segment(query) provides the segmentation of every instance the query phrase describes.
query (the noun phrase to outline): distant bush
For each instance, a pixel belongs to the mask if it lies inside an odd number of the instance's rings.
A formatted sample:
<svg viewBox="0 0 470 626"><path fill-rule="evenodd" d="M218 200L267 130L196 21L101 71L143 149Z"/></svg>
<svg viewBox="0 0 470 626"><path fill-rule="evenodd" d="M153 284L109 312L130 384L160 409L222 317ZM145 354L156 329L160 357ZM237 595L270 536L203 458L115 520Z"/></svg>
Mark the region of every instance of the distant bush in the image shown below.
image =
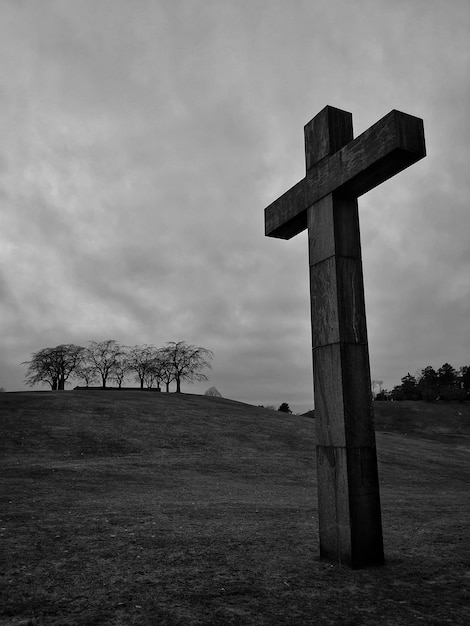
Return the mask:
<svg viewBox="0 0 470 626"><path fill-rule="evenodd" d="M403 401L407 399L405 392L402 388L401 386L397 386L392 390L391 394L394 401Z"/></svg>
<svg viewBox="0 0 470 626"><path fill-rule="evenodd" d="M376 394L374 399L376 400L374 401L390 401L391 399L391 393L386 390L382 390Z"/></svg>
<svg viewBox="0 0 470 626"><path fill-rule="evenodd" d="M426 402L435 402L437 399L438 395L436 389L432 388L424 388L422 391L422 400Z"/></svg>
<svg viewBox="0 0 470 626"><path fill-rule="evenodd" d="M457 401L462 402L467 399L467 393L465 389L460 388L452 386L444 386L439 388L439 400L446 401Z"/></svg>

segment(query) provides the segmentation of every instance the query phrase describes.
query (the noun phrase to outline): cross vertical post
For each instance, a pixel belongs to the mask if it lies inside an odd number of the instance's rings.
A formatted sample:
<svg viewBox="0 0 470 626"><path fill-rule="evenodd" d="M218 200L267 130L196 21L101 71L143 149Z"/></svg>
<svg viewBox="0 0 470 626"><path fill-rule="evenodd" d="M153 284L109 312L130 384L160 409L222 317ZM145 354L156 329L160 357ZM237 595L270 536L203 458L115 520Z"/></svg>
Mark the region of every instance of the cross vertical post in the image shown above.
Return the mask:
<svg viewBox="0 0 470 626"><path fill-rule="evenodd" d="M308 227L314 390L317 436L317 463L320 557L355 568L381 565L384 561L380 500L365 309L358 208L358 197L425 156L423 120L394 110L354 140L351 113L327 106L304 127L307 176L265 209L266 236L288 239Z"/></svg>
<svg viewBox="0 0 470 626"><path fill-rule="evenodd" d="M355 567L384 564L379 490L366 325L358 209L358 200L333 191L307 209L309 253L315 402L317 437L317 466L320 548L320 557ZM334 153L352 140L352 115L338 109L326 108L305 127L306 168L311 168L323 158Z"/></svg>

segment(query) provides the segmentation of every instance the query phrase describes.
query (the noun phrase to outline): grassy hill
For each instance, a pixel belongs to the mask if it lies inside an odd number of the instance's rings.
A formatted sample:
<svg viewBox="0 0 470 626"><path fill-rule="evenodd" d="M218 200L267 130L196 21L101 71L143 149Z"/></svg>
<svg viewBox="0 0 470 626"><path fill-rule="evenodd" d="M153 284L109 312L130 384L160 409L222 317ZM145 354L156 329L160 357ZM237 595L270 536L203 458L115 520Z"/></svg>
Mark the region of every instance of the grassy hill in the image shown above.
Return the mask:
<svg viewBox="0 0 470 626"><path fill-rule="evenodd" d="M391 430L446 441L470 435L470 403L443 403L439 402L433 403L418 401L404 401L400 402L374 402L374 409L376 429L380 431L386 431Z"/></svg>
<svg viewBox="0 0 470 626"><path fill-rule="evenodd" d="M0 625L171 624L410 624L416 620L426 624L465 624L469 593L469 420L467 405L421 405L417 403L375 403L386 564L384 568L352 572L319 561L315 463L315 419L288 415L219 398L134 391L0 393L0 500L1 580Z"/></svg>

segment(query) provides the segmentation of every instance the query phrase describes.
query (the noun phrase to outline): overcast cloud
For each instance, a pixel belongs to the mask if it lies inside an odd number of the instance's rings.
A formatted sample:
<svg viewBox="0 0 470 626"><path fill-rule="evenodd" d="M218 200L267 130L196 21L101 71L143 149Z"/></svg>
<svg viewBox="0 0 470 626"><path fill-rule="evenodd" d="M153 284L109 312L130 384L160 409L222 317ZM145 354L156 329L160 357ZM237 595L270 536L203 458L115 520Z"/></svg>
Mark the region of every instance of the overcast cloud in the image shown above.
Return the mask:
<svg viewBox="0 0 470 626"><path fill-rule="evenodd" d="M225 397L257 404L288 403L297 412L313 406L307 243L305 232L289 241L264 238L264 209L272 201L304 176L303 126L327 104L352 112L356 136L394 108L424 118L428 157L359 199L372 377L391 389L406 374L428 365L438 367L447 361L456 367L470 364L469 335L470 303L469 199L470 5L468 0L237 0L0 0L0 385L10 391L24 389L24 368L19 364L41 347L114 339L123 344L155 344L183 340L215 351L211 382L182 389L199 393L214 384Z"/></svg>

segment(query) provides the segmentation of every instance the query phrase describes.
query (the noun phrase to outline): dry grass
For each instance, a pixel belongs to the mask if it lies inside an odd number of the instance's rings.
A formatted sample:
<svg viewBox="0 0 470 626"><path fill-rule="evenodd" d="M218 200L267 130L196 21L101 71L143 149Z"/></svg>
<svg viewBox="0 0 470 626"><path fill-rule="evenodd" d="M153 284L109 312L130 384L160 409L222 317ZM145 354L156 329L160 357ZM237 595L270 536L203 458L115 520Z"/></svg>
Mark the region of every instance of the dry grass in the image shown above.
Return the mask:
<svg viewBox="0 0 470 626"><path fill-rule="evenodd" d="M2 544L0 625L34 625L293 624L468 624L469 574L469 430L466 415L457 415L459 405L451 406L446 434L436 433L430 417L425 428L416 426L402 406L378 409L378 444L387 566L374 570L350 571L318 561L316 491L314 463L314 421L215 398L131 392L76 392L1 394L0 532ZM432 409L437 426L438 404ZM394 430L392 411L398 411Z"/></svg>

